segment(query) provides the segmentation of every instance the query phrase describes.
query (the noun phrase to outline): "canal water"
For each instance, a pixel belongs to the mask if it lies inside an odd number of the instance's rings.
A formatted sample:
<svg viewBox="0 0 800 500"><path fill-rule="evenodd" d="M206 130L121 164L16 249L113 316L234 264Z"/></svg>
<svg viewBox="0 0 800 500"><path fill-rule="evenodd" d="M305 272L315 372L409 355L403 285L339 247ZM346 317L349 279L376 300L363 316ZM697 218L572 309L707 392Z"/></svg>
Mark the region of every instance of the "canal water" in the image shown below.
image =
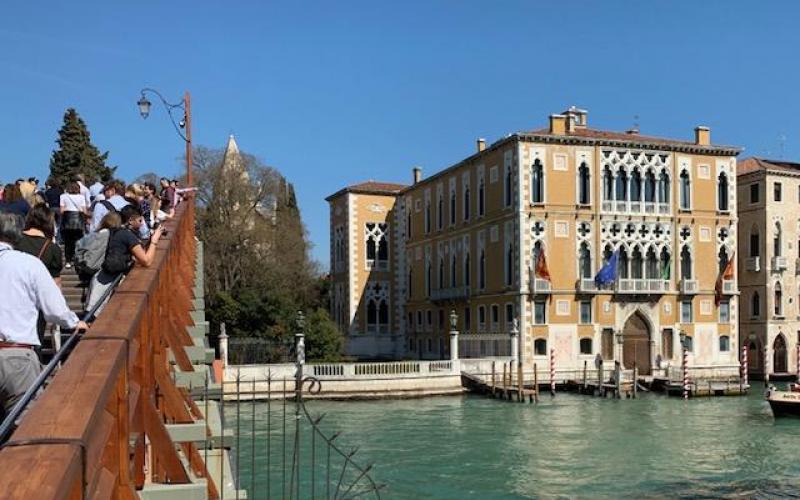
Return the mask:
<svg viewBox="0 0 800 500"><path fill-rule="evenodd" d="M800 496L800 419L773 419L759 386L746 397L710 398L687 401L648 394L635 400L612 400L563 393L553 398L546 396L537 404L513 403L476 396L353 402L309 401L306 406L312 415L326 413L321 426L326 434L341 431L336 441L347 449L360 447L355 459L361 464L376 463L371 475L386 486L381 498L402 499L481 499L606 497L611 498ZM243 430L239 466L243 489L255 485L256 492L250 498L261 498L267 471L263 458L252 458ZM266 412L261 404L252 408L256 417L256 450L266 446ZM272 420L271 449L279 447L281 430ZM240 408L241 428L249 427L249 405ZM235 426L235 411L228 405L226 426ZM302 437L306 453L300 463L308 463L308 431ZM271 470L281 467L273 453ZM249 480L254 463L256 476ZM273 420L277 408L272 402Z"/></svg>

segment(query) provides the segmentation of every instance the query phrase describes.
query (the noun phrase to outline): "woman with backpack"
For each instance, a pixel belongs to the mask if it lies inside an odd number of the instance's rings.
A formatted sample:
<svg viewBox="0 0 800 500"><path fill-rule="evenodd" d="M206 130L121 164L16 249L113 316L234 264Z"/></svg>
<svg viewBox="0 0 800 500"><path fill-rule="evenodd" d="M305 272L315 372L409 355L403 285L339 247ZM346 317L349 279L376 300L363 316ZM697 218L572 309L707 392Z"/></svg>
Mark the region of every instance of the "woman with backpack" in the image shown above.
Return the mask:
<svg viewBox="0 0 800 500"><path fill-rule="evenodd" d="M62 216L61 227L61 235L65 248L65 257L66 263L65 267L70 268L73 263L75 255L75 243L82 238L85 232L87 211L86 198L80 191L80 187L77 182L71 182L67 185L66 192L60 196L60 208Z"/></svg>
<svg viewBox="0 0 800 500"><path fill-rule="evenodd" d="M152 263L155 256L156 247L164 229L160 226L152 233L148 247L144 248L138 236L142 224L144 224L143 217L138 207L127 205L118 214L120 224L117 228L109 227L110 234L102 267L92 278L89 289L89 298L86 305L87 310L92 309L101 299L108 288L112 286L115 279L121 274L127 271L134 262L143 267L149 267ZM101 230L111 218L115 213L108 213L101 222L100 226ZM100 312L101 306L95 314Z"/></svg>

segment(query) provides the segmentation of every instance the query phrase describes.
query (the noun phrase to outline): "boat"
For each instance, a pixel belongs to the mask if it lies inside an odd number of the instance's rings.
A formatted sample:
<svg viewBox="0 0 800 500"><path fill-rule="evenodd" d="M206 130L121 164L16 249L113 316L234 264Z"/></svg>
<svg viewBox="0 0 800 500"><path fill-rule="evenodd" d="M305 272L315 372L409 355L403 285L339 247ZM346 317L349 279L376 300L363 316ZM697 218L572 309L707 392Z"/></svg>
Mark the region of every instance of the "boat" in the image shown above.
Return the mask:
<svg viewBox="0 0 800 500"><path fill-rule="evenodd" d="M772 410L774 417L795 416L800 418L800 384L789 384L789 391L783 391L777 390L775 386L770 386L766 394L766 398Z"/></svg>

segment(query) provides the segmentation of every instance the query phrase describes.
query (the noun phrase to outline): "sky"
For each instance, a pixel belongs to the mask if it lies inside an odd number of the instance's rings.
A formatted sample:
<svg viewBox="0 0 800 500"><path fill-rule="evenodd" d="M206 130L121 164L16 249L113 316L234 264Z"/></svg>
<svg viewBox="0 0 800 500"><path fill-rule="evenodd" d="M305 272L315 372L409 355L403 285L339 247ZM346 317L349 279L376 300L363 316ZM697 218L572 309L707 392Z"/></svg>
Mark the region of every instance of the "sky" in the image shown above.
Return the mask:
<svg viewBox="0 0 800 500"><path fill-rule="evenodd" d="M343 187L369 179L409 183L413 166L420 165L427 176L472 155L478 136L491 142L510 133L546 126L548 116L574 105L589 110L589 127L622 131L637 123L643 134L691 140L695 125L711 126L712 142L744 147L741 157L754 156L800 160L800 87L798 2L678 1L662 2L618 1L523 2L453 1L225 2L171 0L167 2L8 2L0 19L0 93L4 115L0 122L0 182L31 176L45 177L65 108L75 107L89 127L94 142L127 181L149 171L172 175L180 172L184 145L155 98L149 119L142 120L135 105L142 87L153 87L175 102L191 91L194 144L222 148L232 133L242 150L277 168L295 187L315 258L328 267L329 213L325 197Z"/></svg>

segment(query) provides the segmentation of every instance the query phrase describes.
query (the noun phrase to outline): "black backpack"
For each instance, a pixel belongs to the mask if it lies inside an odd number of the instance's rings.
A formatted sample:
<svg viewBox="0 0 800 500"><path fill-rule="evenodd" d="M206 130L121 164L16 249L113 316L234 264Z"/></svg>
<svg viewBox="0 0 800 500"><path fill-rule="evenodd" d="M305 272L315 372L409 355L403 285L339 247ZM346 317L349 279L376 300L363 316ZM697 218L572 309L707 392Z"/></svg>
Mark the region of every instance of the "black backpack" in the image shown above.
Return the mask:
<svg viewBox="0 0 800 500"><path fill-rule="evenodd" d="M129 230L127 229L120 229L113 231L109 238L109 243L107 247L105 258L102 265L102 270L108 274L115 275L127 272L131 265L132 264L130 256L127 252L122 252L112 248L111 242L116 234L120 231Z"/></svg>

